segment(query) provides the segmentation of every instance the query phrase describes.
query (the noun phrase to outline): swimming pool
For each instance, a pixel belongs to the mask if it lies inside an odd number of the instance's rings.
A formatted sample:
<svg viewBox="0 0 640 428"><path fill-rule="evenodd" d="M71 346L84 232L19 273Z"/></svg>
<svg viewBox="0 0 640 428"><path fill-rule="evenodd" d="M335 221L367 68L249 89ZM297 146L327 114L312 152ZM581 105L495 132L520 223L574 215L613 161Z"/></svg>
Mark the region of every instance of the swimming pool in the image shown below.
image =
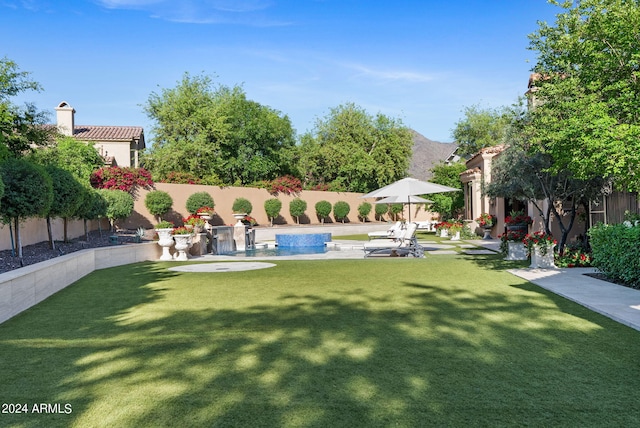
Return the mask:
<svg viewBox="0 0 640 428"><path fill-rule="evenodd" d="M235 252L228 255L243 257L266 257L289 256L312 254L322 254L331 251L336 251L336 248L329 248L323 245L324 246L294 247L279 247L261 248Z"/></svg>

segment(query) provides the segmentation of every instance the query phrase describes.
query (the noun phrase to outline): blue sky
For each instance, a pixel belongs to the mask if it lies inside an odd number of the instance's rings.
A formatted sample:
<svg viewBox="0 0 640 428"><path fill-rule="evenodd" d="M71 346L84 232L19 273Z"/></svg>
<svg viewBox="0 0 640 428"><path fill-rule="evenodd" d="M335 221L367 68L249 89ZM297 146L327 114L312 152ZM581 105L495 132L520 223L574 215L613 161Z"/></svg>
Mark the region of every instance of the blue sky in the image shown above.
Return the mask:
<svg viewBox="0 0 640 428"><path fill-rule="evenodd" d="M142 110L151 93L175 87L185 73L211 75L218 84L243 86L248 98L287 114L298 134L313 130L316 119L325 117L331 108L352 101L372 114L381 113L397 119L427 137L440 142L452 142L451 132L466 106L498 107L511 104L526 91L528 76L537 56L527 49L527 35L538 28L537 21L553 22L560 9L542 0L403 0L389 1L367 0L65 0L0 0L0 56L13 60L43 86L44 92L25 94L13 102L31 101L51 114L51 121L55 121L54 109L63 99L75 108L77 125L143 125L149 140L153 123Z"/></svg>

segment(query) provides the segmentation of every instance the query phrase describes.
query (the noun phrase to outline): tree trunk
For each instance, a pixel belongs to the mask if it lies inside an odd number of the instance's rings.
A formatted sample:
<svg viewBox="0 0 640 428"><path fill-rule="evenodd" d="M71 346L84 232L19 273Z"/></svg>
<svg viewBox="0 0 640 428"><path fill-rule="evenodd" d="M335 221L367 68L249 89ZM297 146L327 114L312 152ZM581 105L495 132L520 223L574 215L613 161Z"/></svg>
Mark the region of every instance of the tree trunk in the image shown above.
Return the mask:
<svg viewBox="0 0 640 428"><path fill-rule="evenodd" d="M53 239L51 223L51 220L49 216L46 217L47 230L48 234L49 242L50 249L55 250L55 244Z"/></svg>
<svg viewBox="0 0 640 428"><path fill-rule="evenodd" d="M68 237L68 221L67 217L64 217L63 220L63 240L66 244L67 243L69 242Z"/></svg>
<svg viewBox="0 0 640 428"><path fill-rule="evenodd" d="M19 219L17 216L14 223L15 227L15 236L16 246L18 250L18 256L22 264L23 253L19 226Z"/></svg>

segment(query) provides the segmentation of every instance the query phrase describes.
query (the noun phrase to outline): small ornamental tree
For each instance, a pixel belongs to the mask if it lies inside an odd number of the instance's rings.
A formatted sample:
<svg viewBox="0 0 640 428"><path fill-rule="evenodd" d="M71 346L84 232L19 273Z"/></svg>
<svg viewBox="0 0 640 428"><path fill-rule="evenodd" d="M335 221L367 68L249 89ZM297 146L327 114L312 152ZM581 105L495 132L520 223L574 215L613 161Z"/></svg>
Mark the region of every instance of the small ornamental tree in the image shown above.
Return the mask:
<svg viewBox="0 0 640 428"><path fill-rule="evenodd" d="M276 198L272 198L265 201L264 205L265 211L270 221L271 226L273 226L273 220L280 215L280 212L282 208L282 202Z"/></svg>
<svg viewBox="0 0 640 428"><path fill-rule="evenodd" d="M384 221L384 215L388 214L389 208L387 204L376 204L375 207L375 212L376 218L382 221Z"/></svg>
<svg viewBox="0 0 640 428"><path fill-rule="evenodd" d="M105 199L107 203L106 216L109 219L112 231L115 231L115 225L116 221L129 217L133 211L134 205L134 200L130 193L120 190L116 190L102 189L102 195Z"/></svg>
<svg viewBox="0 0 640 428"><path fill-rule="evenodd" d="M101 192L95 189L85 187L83 190L83 201L76 213L76 217L82 219L84 224L84 229L85 239L88 240L88 229L87 220L94 220L106 217L107 202Z"/></svg>
<svg viewBox="0 0 640 428"><path fill-rule="evenodd" d="M208 192L203 191L201 192L196 192L189 196L186 202L186 209L190 214L195 215L200 208L205 207L215 208L214 200Z"/></svg>
<svg viewBox="0 0 640 428"><path fill-rule="evenodd" d="M334 204L333 209L334 216L337 221L340 220L343 224L350 211L350 207L348 203L343 201L339 201Z"/></svg>
<svg viewBox="0 0 640 428"><path fill-rule="evenodd" d="M323 201L320 201L315 204L315 208L316 214L322 225L323 224L324 224L326 218L328 218L332 210L332 206L331 203L325 200L321 200Z"/></svg>
<svg viewBox="0 0 640 428"><path fill-rule="evenodd" d="M289 205L289 209L290 215L296 219L296 223L299 224L299 217L303 215L307 208L307 202L300 198L296 198L291 200Z"/></svg>
<svg viewBox="0 0 640 428"><path fill-rule="evenodd" d="M0 177L4 183L4 194L0 200L0 217L5 225L13 221L19 259L23 257L19 223L26 218L39 216L44 217L49 212L53 199L53 187L51 178L44 168L20 158L9 158L0 165Z"/></svg>
<svg viewBox="0 0 640 428"><path fill-rule="evenodd" d="M363 222L366 222L367 217L370 213L372 209L372 205L370 203L366 202L362 202L358 207L358 212L359 216Z"/></svg>
<svg viewBox="0 0 640 428"><path fill-rule="evenodd" d="M402 204L391 204L389 208L389 212L392 214L395 219L397 219L398 215L398 214L402 213L404 209L404 205Z"/></svg>
<svg viewBox="0 0 640 428"><path fill-rule="evenodd" d="M144 188L150 188L154 184L150 173L143 168L123 167L104 167L91 174L90 181L92 186L98 189L121 190L133 194L138 186Z"/></svg>
<svg viewBox="0 0 640 428"><path fill-rule="evenodd" d="M252 210L252 206L251 202L247 199L245 198L236 198L232 206L232 211L235 213L243 213L248 215L251 214Z"/></svg>
<svg viewBox="0 0 640 428"><path fill-rule="evenodd" d="M50 248L55 249L51 224L51 218L58 217L63 218L64 227L63 234L64 242L68 242L68 218L73 217L76 213L83 201L83 189L82 185L71 172L65 170L53 165L49 165L45 167L52 180L53 191L55 196L46 217L47 228Z"/></svg>
<svg viewBox="0 0 640 428"><path fill-rule="evenodd" d="M154 190L146 194L144 203L150 214L157 218L158 222L162 220L162 216L168 212L171 208L173 204L173 200L167 192L158 190Z"/></svg>

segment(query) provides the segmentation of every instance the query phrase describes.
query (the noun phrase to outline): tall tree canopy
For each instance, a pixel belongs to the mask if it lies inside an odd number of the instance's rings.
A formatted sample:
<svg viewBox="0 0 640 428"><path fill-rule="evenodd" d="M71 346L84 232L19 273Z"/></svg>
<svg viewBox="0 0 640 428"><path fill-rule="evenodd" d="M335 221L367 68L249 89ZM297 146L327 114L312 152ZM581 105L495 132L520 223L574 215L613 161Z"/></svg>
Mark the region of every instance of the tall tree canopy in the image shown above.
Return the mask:
<svg viewBox="0 0 640 428"><path fill-rule="evenodd" d="M410 130L403 125L400 120L390 118L381 114L371 116L363 109L350 102L332 109L324 119L318 119L314 134L307 133L301 138L299 169L305 180L307 186L332 183L337 187L348 191L363 192L370 191L404 177L408 168L412 150L413 142Z"/></svg>
<svg viewBox="0 0 640 428"><path fill-rule="evenodd" d="M209 76L190 76L187 72L176 87L151 94L145 107L147 115L156 122L153 131L155 136L152 148L143 158L144 166L151 171L156 179L162 180L172 172L185 172L212 184L248 184L261 180L269 180L290 172L290 157L284 154L295 146L294 132L288 117L275 110L247 99L242 88L214 84Z"/></svg>
<svg viewBox="0 0 640 428"><path fill-rule="evenodd" d="M462 155L472 155L483 148L497 145L505 142L506 129L510 123L511 117L510 111L506 107L496 108L483 108L477 105L466 107L464 111L464 118L460 120L456 123L452 134L458 146L458 153Z"/></svg>
<svg viewBox="0 0 640 428"><path fill-rule="evenodd" d="M638 48L640 29L640 3L636 0L582 0L578 2L553 2L563 9L553 25L542 23L537 31L530 35L530 49L539 53L535 68L534 108L528 130L529 140L538 142L530 149L549 154L553 159L552 170L559 171L566 168L574 172L577 178L612 177L618 186L633 190L640 190L640 176L636 170L640 160L640 52Z"/></svg>
<svg viewBox="0 0 640 428"><path fill-rule="evenodd" d="M23 92L31 90L40 91L41 87L37 82L30 80L28 72L20 71L16 63L6 58L0 58L0 161L10 156L22 156L34 146L40 146L45 145L52 141L51 137L55 131L49 127L41 126L46 123L47 117L45 113L38 111L33 104L28 103L21 107L15 105L11 102L11 98Z"/></svg>

